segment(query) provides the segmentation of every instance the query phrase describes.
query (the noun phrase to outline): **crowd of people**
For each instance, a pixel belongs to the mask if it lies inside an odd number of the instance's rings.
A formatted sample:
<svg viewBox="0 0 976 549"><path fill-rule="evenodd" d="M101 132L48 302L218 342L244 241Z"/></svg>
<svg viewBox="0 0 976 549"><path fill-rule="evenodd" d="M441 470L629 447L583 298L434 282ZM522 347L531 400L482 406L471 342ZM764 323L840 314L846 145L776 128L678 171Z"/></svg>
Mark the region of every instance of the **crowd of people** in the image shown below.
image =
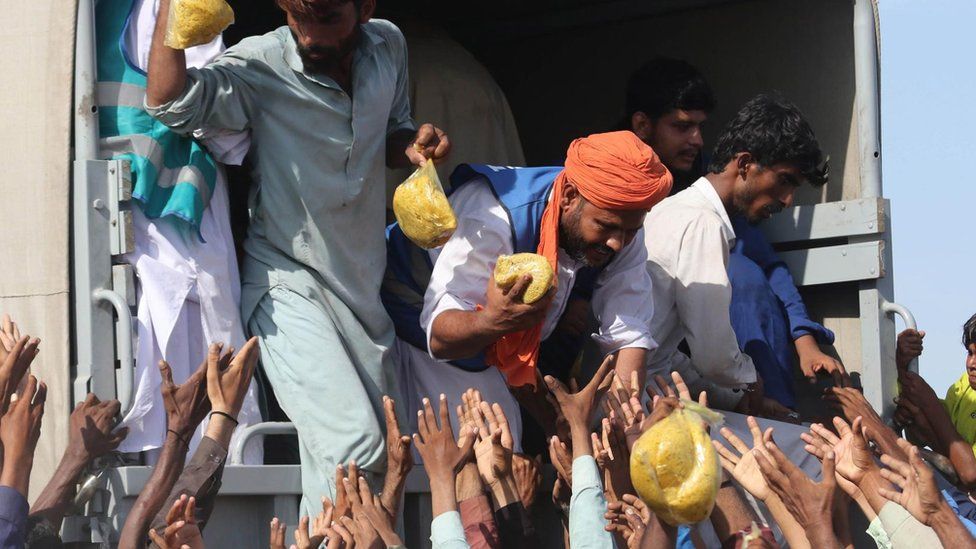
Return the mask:
<svg viewBox="0 0 976 549"><path fill-rule="evenodd" d="M561 537L566 548L850 547L860 538L861 515L877 547L976 547L976 367L976 315L963 328L967 370L942 400L909 363L921 354L924 332L905 330L897 340L899 394L890 424L870 405L837 356L824 351L836 336L809 316L792 276L757 225L791 205L800 185L826 185L830 169L810 124L796 106L777 94L760 94L746 102L721 131L710 154L703 152L703 128L717 102L705 77L685 61L656 57L628 80L624 117L614 130L574 139L559 167L500 167L490 157L460 158L446 182L457 226L447 243L430 251L413 244L396 223L387 226L385 169L448 163L454 138L464 151L490 150L474 144L481 136L413 122L405 37L391 22L374 18L375 0L275 0L289 24L268 34L248 38L222 53L221 41L185 51L164 45L171 0L104 0L98 7L100 90L113 90L114 125L102 123L103 149L132 161L138 228L132 261L140 278L138 404L122 419L119 404L89 395L72 413L65 457L33 505L27 503L33 451L40 432L47 387L28 372L40 346L6 316L0 328L0 547L59 547L62 520L85 500L80 476L105 454L143 452L154 469L118 532L118 547L201 548L235 432L260 419L259 402L273 398L296 427L303 497L297 530L275 517L270 520L270 547L387 548L404 546L402 512L407 475L422 465L430 488L430 542L436 549L539 547ZM676 524L637 493L630 458L642 435L676 411L697 405L721 412L724 424L708 426L722 472L709 518L695 524ZM240 163L246 153L254 182L239 274L227 217L225 163ZM501 255L536 253L552 266L554 282L539 301L523 302L531 274L504 289L494 282L493 266ZM825 417L805 417L797 409L796 378L825 382ZM551 507L563 525L560 533L536 523L539 507Z"/></svg>

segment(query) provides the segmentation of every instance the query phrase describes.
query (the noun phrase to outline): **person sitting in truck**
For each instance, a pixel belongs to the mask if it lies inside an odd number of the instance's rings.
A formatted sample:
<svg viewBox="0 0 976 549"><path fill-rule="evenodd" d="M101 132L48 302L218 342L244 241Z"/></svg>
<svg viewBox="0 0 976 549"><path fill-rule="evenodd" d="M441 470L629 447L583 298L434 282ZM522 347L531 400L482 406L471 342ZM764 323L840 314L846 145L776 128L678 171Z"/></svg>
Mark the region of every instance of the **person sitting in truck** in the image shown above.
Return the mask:
<svg viewBox="0 0 976 549"><path fill-rule="evenodd" d="M736 239L730 250L727 270L732 292L730 311L731 324L741 351L751 358L763 382L766 395L787 408L795 408L793 361L794 348L799 357L799 364L803 374L813 381L818 371L837 374L837 383L842 384L843 364L819 350L818 343L832 344L834 333L811 319L786 265L779 258L762 232L741 214L729 216ZM646 63L631 76L627 84L625 124L656 151L679 183L672 190L673 195L706 173L702 131L715 105L713 93L707 81L696 68L684 60L659 57ZM777 408L778 415L789 414L788 410Z"/></svg>
<svg viewBox="0 0 976 549"><path fill-rule="evenodd" d="M500 403L510 421L516 442L522 439L519 407L508 387L531 387L541 396L546 392L539 380L540 343L551 334L574 285L591 284L599 327L595 338L604 354L616 354L616 370L628 381L632 371L643 377L647 354L657 345L648 328L653 308L641 232L644 216L671 188L671 176L652 149L627 131L592 135L572 141L567 151L565 167L512 168L462 164L453 174L450 201L458 221L455 233L442 248L426 251L411 244L395 224L389 230L389 267L382 295L397 328L396 356L400 384L409 408L417 409L421 398L437 394L458 394L470 387L480 390L485 400ZM499 289L492 271L500 255L538 252L554 270L555 286L533 304L522 303L523 292L533 278L525 274L508 290ZM431 265L423 274L416 265ZM554 421L541 420L540 424L551 427Z"/></svg>
<svg viewBox="0 0 976 549"><path fill-rule="evenodd" d="M386 260L384 167L403 167L443 159L451 148L446 134L429 123L416 128L410 114L405 42L399 30L390 22L373 18L376 0L277 0L289 24L264 35L243 40L205 67L187 70L183 52L163 45L167 16L158 18L149 65L145 107L154 117L181 134L204 128L251 131L255 186L250 195L252 218L245 241L242 268L242 316L250 334L259 337L263 369L282 408L297 428L302 469L303 509L309 515L324 495L335 496L334 477L336 465L353 460L375 477L385 470L382 396L395 390L391 352L394 329L378 297ZM159 13L168 13L170 0L160 1Z"/></svg>
<svg viewBox="0 0 976 549"><path fill-rule="evenodd" d="M777 96L759 95L745 104L720 136L706 174L685 190L663 201L645 220L645 239L648 252L648 266L653 282L655 308L650 330L661 346L652 353L650 369L653 373L680 372L695 393L706 391L712 407L774 417L782 416L785 408L765 394L763 383L751 356L742 352L728 312L734 294L727 267L737 235L731 217L741 216L754 224L791 205L796 188L805 182L821 186L825 181L822 154L813 131L797 107ZM686 341L691 358L678 348L682 341Z"/></svg>
<svg viewBox="0 0 976 549"><path fill-rule="evenodd" d="M967 490L976 489L976 315L972 315L963 326L962 343L966 353L965 370L947 391L944 399L939 399L932 387L917 373L909 369L910 363L922 354L925 332L907 328L897 336L896 356L901 391L898 397L895 419L916 442L928 447L948 458L956 472L960 485Z"/></svg>

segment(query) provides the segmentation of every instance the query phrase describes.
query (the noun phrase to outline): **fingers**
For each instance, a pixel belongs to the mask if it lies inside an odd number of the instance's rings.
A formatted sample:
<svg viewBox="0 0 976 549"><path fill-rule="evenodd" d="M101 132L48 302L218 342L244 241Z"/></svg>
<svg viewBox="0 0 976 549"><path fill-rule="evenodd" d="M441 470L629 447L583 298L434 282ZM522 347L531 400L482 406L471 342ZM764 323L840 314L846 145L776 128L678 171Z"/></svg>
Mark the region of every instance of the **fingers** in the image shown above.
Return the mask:
<svg viewBox="0 0 976 549"><path fill-rule="evenodd" d="M394 400L388 396L384 395L383 398L384 413L388 436L390 438L400 438L400 431L396 416Z"/></svg>
<svg viewBox="0 0 976 549"><path fill-rule="evenodd" d="M599 368L590 381L585 390L591 390L595 392L603 385L604 381L610 373L616 360L616 355L612 354L606 357ZM603 391L607 390L603 387Z"/></svg>
<svg viewBox="0 0 976 549"><path fill-rule="evenodd" d="M505 297L512 301L520 300L525 291L532 282L532 275L527 273L520 276L516 281L509 289L502 292Z"/></svg>
<svg viewBox="0 0 976 549"><path fill-rule="evenodd" d="M882 454L881 459L882 463L889 469L881 469L881 474L888 480L892 481L901 488L904 488L906 479L913 475L912 467L907 463L887 454Z"/></svg>
<svg viewBox="0 0 976 549"><path fill-rule="evenodd" d="M298 546L303 547L308 547L309 543L309 516L302 516L298 526L294 532L294 536Z"/></svg>
<svg viewBox="0 0 976 549"><path fill-rule="evenodd" d="M220 356L223 345L220 343L213 343L209 346L207 358L207 369L206 374L208 386L215 388L219 388L220 370Z"/></svg>
<svg viewBox="0 0 976 549"><path fill-rule="evenodd" d="M173 381L172 372L171 368L168 363L164 360L159 360L158 367L161 375L163 387L165 389L171 389L176 387Z"/></svg>
<svg viewBox="0 0 976 549"><path fill-rule="evenodd" d="M191 496L187 500L184 513L183 518L187 524L195 524L196 498Z"/></svg>
<svg viewBox="0 0 976 549"><path fill-rule="evenodd" d="M678 394L679 398L691 401L693 400L691 396L690 391L687 385L678 371L671 371L671 377Z"/></svg>
<svg viewBox="0 0 976 549"><path fill-rule="evenodd" d="M741 456L749 452L749 447L736 435L732 431L726 427L722 427L720 431L721 436L734 448L738 451ZM754 445L755 447L757 441L761 447L761 432L755 439Z"/></svg>
<svg viewBox="0 0 976 549"><path fill-rule="evenodd" d="M833 417L833 423L837 431L841 438L851 433L851 429L848 423L843 419L837 416Z"/></svg>
<svg viewBox="0 0 976 549"><path fill-rule="evenodd" d="M668 397L677 397L676 393L671 387L665 380L664 378L659 375L655 375L654 380L658 387L660 395Z"/></svg>
<svg viewBox="0 0 976 549"><path fill-rule="evenodd" d="M558 403L560 399L568 395L568 392L564 384L560 381L552 376L547 375L544 378L546 385L555 397Z"/></svg>
<svg viewBox="0 0 976 549"><path fill-rule="evenodd" d="M182 495L174 501L166 515L166 523L171 524L178 520L183 513L183 507L185 503L185 495Z"/></svg>
<svg viewBox="0 0 976 549"><path fill-rule="evenodd" d="M753 439L753 447L762 446L762 432L759 426L758 422L754 416L747 416L747 425L751 435Z"/></svg>
<svg viewBox="0 0 976 549"><path fill-rule="evenodd" d="M514 440L512 434L510 425L505 414L502 406L498 403L493 403L491 407L495 420L502 435L502 445L511 450L514 446Z"/></svg>
<svg viewBox="0 0 976 549"><path fill-rule="evenodd" d="M811 425L811 431L824 440L833 447L840 442L840 438L821 424L817 423Z"/></svg>
<svg viewBox="0 0 976 549"><path fill-rule="evenodd" d="M822 462L822 478L821 482L828 485L836 482L835 474L836 470L835 455L833 451L827 451Z"/></svg>
<svg viewBox="0 0 976 549"><path fill-rule="evenodd" d="M712 443L716 451L719 455L721 463L724 469L731 474L740 458L718 441L712 440Z"/></svg>
<svg viewBox="0 0 976 549"><path fill-rule="evenodd" d="M429 439L432 431L434 431L436 426L436 422L429 398L422 398L422 409L418 411L418 431L423 440L425 441Z"/></svg>

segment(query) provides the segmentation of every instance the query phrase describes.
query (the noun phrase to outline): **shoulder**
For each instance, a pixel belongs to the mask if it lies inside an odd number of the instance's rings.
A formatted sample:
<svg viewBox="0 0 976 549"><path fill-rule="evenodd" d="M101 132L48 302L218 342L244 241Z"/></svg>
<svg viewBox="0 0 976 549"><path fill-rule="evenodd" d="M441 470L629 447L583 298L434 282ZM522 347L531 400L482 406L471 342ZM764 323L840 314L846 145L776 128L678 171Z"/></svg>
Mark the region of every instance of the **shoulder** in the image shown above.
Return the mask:
<svg viewBox="0 0 976 549"><path fill-rule="evenodd" d="M406 57L407 47L405 38L400 29L393 23L387 20L381 19L372 19L362 26L365 35L364 39L373 40L381 47L387 50L395 59L406 62Z"/></svg>
<svg viewBox="0 0 976 549"><path fill-rule="evenodd" d="M262 35L252 36L244 39L225 51L217 60L227 60L231 59L244 60L257 60L266 61L281 60L287 41L291 39L289 29L286 25Z"/></svg>
<svg viewBox="0 0 976 549"><path fill-rule="evenodd" d="M724 224L722 218L714 211L702 196L700 201L694 196L685 194L694 189L688 189L663 201L654 207L648 215L644 225L645 233L648 238L654 239L656 235L667 235L676 236L698 231L709 233L713 230L721 230Z"/></svg>

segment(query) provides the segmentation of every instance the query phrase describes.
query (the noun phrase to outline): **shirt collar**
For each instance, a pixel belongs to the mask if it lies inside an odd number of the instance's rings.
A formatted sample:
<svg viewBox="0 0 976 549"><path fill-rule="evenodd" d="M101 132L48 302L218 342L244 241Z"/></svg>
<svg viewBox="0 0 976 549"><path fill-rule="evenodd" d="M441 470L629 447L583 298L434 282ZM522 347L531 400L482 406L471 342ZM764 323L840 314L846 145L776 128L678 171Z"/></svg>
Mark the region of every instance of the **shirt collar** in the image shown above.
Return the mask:
<svg viewBox="0 0 976 549"><path fill-rule="evenodd" d="M734 229L725 207L710 181L706 177L701 177L691 185L696 188L706 199L723 221L723 232L726 238L730 243L734 241L736 237Z"/></svg>
<svg viewBox="0 0 976 549"><path fill-rule="evenodd" d="M291 69L314 81L331 88L341 89L335 81L327 76L315 74L306 73L292 33L289 27L285 26L281 28L284 35L284 58ZM385 41L385 37L373 30L368 22L360 26L362 34L359 46L354 53L354 67L360 59L365 58L375 53L377 47Z"/></svg>

